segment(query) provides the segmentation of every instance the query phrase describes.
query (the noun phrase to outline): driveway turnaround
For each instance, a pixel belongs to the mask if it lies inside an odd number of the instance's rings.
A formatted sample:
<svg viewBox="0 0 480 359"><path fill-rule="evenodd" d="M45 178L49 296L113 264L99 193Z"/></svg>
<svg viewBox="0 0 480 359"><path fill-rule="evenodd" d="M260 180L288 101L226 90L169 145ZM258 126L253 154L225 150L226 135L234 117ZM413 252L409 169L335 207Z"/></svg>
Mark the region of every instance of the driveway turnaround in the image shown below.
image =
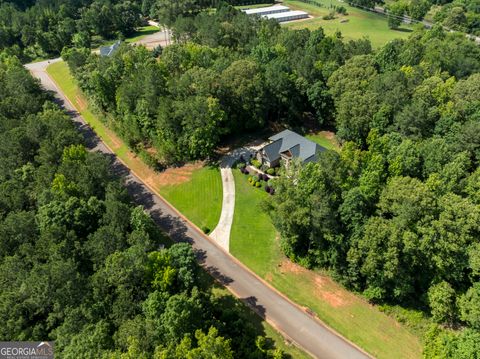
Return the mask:
<svg viewBox="0 0 480 359"><path fill-rule="evenodd" d="M114 171L123 178L127 189L137 203L142 205L151 215L156 222L174 241L191 243L196 252L200 264L213 276L239 298L288 338L314 357L324 359L335 358L348 359L365 358L369 357L366 353L338 335L315 318L289 300L258 277L206 236L195 226L187 220L156 193L148 187L118 159L87 124L48 75L45 70L48 65L47 61L26 65L35 77L39 78L45 89L53 91L59 102L70 116L78 129L85 137L88 148L93 151L99 151L110 157Z"/></svg>

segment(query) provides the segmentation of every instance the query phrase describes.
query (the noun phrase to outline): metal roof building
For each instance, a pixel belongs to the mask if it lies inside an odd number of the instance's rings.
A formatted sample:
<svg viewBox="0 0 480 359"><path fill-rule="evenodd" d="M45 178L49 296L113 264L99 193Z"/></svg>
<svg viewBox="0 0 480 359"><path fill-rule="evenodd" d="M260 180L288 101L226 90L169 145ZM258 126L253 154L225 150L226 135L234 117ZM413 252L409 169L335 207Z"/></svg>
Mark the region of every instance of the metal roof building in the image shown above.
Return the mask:
<svg viewBox="0 0 480 359"><path fill-rule="evenodd" d="M297 10L296 11L292 11L276 13L264 14L261 16L268 19L274 19L279 22L283 22L296 20L308 18L309 16L310 15L306 12Z"/></svg>
<svg viewBox="0 0 480 359"><path fill-rule="evenodd" d="M275 5L273 6L265 7L242 10L248 15L264 15L277 13L286 12L290 11L290 8L287 7L282 5Z"/></svg>

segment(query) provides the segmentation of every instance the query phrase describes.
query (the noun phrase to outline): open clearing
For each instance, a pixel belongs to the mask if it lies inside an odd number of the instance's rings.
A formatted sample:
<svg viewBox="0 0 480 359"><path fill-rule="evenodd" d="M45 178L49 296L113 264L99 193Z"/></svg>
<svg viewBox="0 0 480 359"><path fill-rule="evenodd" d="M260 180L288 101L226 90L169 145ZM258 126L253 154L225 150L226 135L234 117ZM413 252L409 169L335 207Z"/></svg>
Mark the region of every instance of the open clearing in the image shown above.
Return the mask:
<svg viewBox="0 0 480 359"><path fill-rule="evenodd" d="M47 69L48 73L90 125L102 139L118 156L121 160L150 186L163 196L168 201L199 227L214 228L218 222L220 215L222 199L222 186L219 168L203 167L202 163L189 164L176 168L170 168L162 172L157 172L149 167L134 153L130 150L120 137L112 131L88 108L86 99L75 83L65 62L61 61L50 65Z"/></svg>
<svg viewBox="0 0 480 359"><path fill-rule="evenodd" d="M323 7L307 4L297 0L284 0L283 3L292 9L306 11L316 18L297 22L293 22L283 25L292 29L301 29L306 28L313 30L322 27L326 34L332 35L339 31L345 39L350 40L360 39L366 37L371 41L373 47L377 48L394 39L408 37L411 30L411 26L403 24L399 30L393 30L388 27L387 20L385 16L366 11L353 7L342 1L336 0L317 0L318 3L322 3ZM322 17L329 14L331 10L330 6L342 6L347 9L348 15L346 16L335 14L336 18L331 20L323 20ZM342 20L347 22L341 22Z"/></svg>
<svg viewBox="0 0 480 359"><path fill-rule="evenodd" d="M305 135L306 138L322 146L327 149L336 151L340 151L340 145L336 138L334 133L329 131L321 131L316 133L312 133Z"/></svg>
<svg viewBox="0 0 480 359"><path fill-rule="evenodd" d="M252 187L247 180L248 176L241 174L238 170L234 170L236 193L235 214L230 242L231 253L250 268L293 301L313 312L325 323L376 357L388 359L395 358L420 358L422 349L419 338L397 322L361 297L345 289L330 278L325 272L308 270L289 261L281 252L277 234L268 215L261 209L261 202L269 196L264 190Z"/></svg>
<svg viewBox="0 0 480 359"><path fill-rule="evenodd" d="M234 221L232 230L231 247L232 253L253 270L294 301L316 313L320 319L351 340L379 358L420 358L421 346L418 339L395 321L359 297L345 290L324 274L306 270L287 261L280 251L275 230L269 218L260 208L260 202L268 196L265 191L251 187L247 181L247 177L234 170L235 181L237 190ZM215 203L212 199L212 195L204 193L206 188L218 193L218 220L221 204L221 188L220 175L215 175L216 168L204 167L177 172L177 181L184 181L180 183L173 183L171 178L161 186L160 173L153 171L128 149L124 142L104 125L85 105L85 99L73 80L64 61L50 65L48 69L49 73L77 109L108 145L116 152L119 157L145 181L161 194L166 196L168 200L197 225L202 226L198 218L215 213L215 209L201 209L200 206ZM218 180L218 191L214 188ZM193 205L195 196L199 200Z"/></svg>
<svg viewBox="0 0 480 359"><path fill-rule="evenodd" d="M184 201L196 201L197 207L191 206L196 212L201 213L198 206L211 204L216 202L212 200L211 192L205 192L206 187L210 191L216 192L219 197L218 216L214 214L216 210L208 210L210 218L216 218L217 223L220 213L222 191L220 174L218 168L202 167L197 164L191 164L182 170L178 169L171 169L169 182L163 182L163 186L158 186L160 174L152 170L130 151L122 140L110 130L89 110L88 106L83 106L86 102L85 98L75 83L64 61L49 65L47 71L57 85L89 124L102 139L128 167L134 170L144 181L148 178L152 187L163 195L170 196L171 203L176 206L173 202L179 198ZM310 358L305 353L291 344L286 343L284 338L273 328L249 309L245 308L247 314L251 317L250 321L259 335L266 335L274 341L276 347L281 349L296 359L303 359ZM244 306L231 295L226 288L217 286L215 290L217 296L224 296L233 303ZM201 282L211 282L214 280L203 271L204 278ZM191 217L192 213L181 212L195 223ZM184 180L180 183L173 183L175 176L177 181ZM190 192L190 198L188 194L189 188L196 188ZM200 202L192 198L201 198ZM184 177L191 176L188 180ZM166 193L161 193L164 188Z"/></svg>

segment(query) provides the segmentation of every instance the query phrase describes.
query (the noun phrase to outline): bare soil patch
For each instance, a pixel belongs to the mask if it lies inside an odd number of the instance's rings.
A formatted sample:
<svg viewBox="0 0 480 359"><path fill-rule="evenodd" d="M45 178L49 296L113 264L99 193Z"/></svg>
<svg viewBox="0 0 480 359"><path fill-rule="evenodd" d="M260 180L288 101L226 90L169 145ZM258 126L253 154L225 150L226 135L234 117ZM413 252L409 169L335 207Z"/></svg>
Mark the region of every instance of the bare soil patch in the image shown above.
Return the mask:
<svg viewBox="0 0 480 359"><path fill-rule="evenodd" d="M318 299L328 303L332 307L336 308L348 305L352 302L351 294L337 284L330 278L328 276L316 273L286 259L280 264L280 273L292 273L299 276L306 277L313 283L315 287L313 293Z"/></svg>
<svg viewBox="0 0 480 359"><path fill-rule="evenodd" d="M85 110L87 106L86 100L81 96L80 95L76 95L75 99L76 103L77 101L78 107L79 112Z"/></svg>
<svg viewBox="0 0 480 359"><path fill-rule="evenodd" d="M162 172L156 175L155 181L158 186L162 186L177 185L182 183L187 182L191 179L193 173L197 170L204 166L204 162L195 162L186 164L180 167L175 167L169 168Z"/></svg>
<svg viewBox="0 0 480 359"><path fill-rule="evenodd" d="M319 134L323 136L329 140L333 140L336 141L336 140L334 132L330 131L320 131Z"/></svg>

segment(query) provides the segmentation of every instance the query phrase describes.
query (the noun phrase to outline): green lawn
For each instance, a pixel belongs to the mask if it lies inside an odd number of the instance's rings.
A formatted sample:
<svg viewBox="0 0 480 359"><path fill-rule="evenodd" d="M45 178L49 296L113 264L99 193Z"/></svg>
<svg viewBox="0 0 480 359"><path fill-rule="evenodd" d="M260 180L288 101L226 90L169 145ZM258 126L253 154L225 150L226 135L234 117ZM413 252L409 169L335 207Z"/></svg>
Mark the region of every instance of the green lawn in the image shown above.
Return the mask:
<svg viewBox="0 0 480 359"><path fill-rule="evenodd" d="M199 227L203 229L205 227L212 231L219 221L221 211L223 194L221 177L219 169L215 167L204 167L192 173L191 179L187 182L174 185L162 186L159 190L160 194L164 197L172 204L183 214Z"/></svg>
<svg viewBox="0 0 480 359"><path fill-rule="evenodd" d="M249 184L247 180L248 176L244 175L239 170L233 170L235 181L235 208L230 243L230 252L243 263L254 270L258 274L264 277L279 260L281 258L281 254L275 242L276 233L273 225L268 215L261 210L261 201L265 199L270 195L261 188L255 188Z"/></svg>
<svg viewBox="0 0 480 359"><path fill-rule="evenodd" d="M84 97L72 78L67 65L63 61L49 65L47 72L89 124L102 139L116 154L124 162L145 182L162 194L178 209L190 219L199 226L205 225L214 227L218 221L220 215L222 196L222 190L221 179L218 168L205 167L193 172L189 181L177 185L159 186L154 179L159 175L146 166L140 159L130 152L127 146L95 115L89 110ZM250 310L245 309L258 334L269 337L275 342L275 346L283 350L296 359L305 359L309 357L296 347L287 344L282 336L273 328ZM216 286L217 295L229 296L231 301L235 299L225 288ZM203 271L202 279L199 280L206 285L210 285L214 280Z"/></svg>
<svg viewBox="0 0 480 359"><path fill-rule="evenodd" d="M272 6L275 4L272 2L264 2L266 3L259 4L245 5L235 6L235 8L240 9L249 9L265 7Z"/></svg>
<svg viewBox="0 0 480 359"><path fill-rule="evenodd" d="M141 161L114 132L109 129L88 107L86 99L77 86L65 62L61 61L50 65L46 70L49 74L70 100L76 109L109 147L117 154L120 159L150 186L162 195L175 207L200 228L204 226L213 229L219 221L222 202L222 187L219 169L207 167L199 168L188 174L190 180L174 185L164 185L162 174L154 171Z"/></svg>
<svg viewBox="0 0 480 359"><path fill-rule="evenodd" d="M148 26L142 27L137 30L132 36L126 39L125 38L125 42L130 43L136 42L146 36L157 32L161 30L157 26Z"/></svg>
<svg viewBox="0 0 480 359"><path fill-rule="evenodd" d="M307 134L305 137L310 140L330 150L339 151L340 151L340 146L339 144L333 136L333 138L331 137L335 134L324 131L320 131L322 132Z"/></svg>
<svg viewBox="0 0 480 359"><path fill-rule="evenodd" d="M130 43L135 42L141 39L146 36L154 33L160 31L159 27L149 25L142 27L138 28L132 35L124 40L126 43ZM92 47L93 49L97 48L101 46L107 46L116 43L117 39L110 40L106 40L99 36L93 36L92 41Z"/></svg>
<svg viewBox="0 0 480 359"><path fill-rule="evenodd" d="M422 348L419 338L412 332L362 298L348 291L335 282L325 273L307 270L290 262L281 254L275 230L268 216L262 212L260 204L268 195L265 191L251 186L247 180L248 176L241 174L238 170L234 170L236 192L235 213L230 242L231 253L268 282L295 302L314 311L322 321L378 358L420 358Z"/></svg>
<svg viewBox="0 0 480 359"><path fill-rule="evenodd" d="M73 105L81 114L84 118L95 131L107 144L111 149L115 148L115 152L119 151L122 155L128 151L127 147L124 143L118 144L111 136L112 133L88 107L84 105L85 101L83 96L70 73L68 66L65 62L61 61L48 65L47 72L54 81L61 89L65 94Z"/></svg>
<svg viewBox="0 0 480 359"><path fill-rule="evenodd" d="M340 31L345 39L349 40L354 39L369 38L374 48L380 47L386 43L396 38L407 38L411 30L411 26L403 24L399 30L393 30L388 28L387 19L385 16L373 13L349 6L346 2L342 2L338 0L317 0L317 2L324 4L324 7L318 7L314 5L307 4L297 0L284 0L283 3L293 9L306 11L316 18L303 21L291 22L283 25L292 29L297 29L308 28L312 30L322 27L326 33L331 35L338 31ZM329 5L338 6L344 6L347 10L348 16L341 16L337 14L337 18L330 20L323 20L322 16L327 15L331 10ZM348 20L347 22L341 23L341 19Z"/></svg>

